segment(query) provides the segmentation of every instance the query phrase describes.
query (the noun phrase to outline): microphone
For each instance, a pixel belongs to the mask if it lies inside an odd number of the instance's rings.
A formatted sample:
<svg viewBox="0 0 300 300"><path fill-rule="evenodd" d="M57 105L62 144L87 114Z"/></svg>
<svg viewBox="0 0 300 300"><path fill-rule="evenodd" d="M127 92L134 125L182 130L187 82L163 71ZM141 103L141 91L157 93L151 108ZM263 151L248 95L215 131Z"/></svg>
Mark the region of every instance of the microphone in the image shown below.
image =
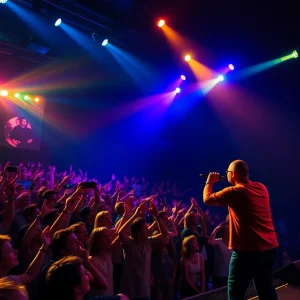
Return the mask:
<svg viewBox="0 0 300 300"><path fill-rule="evenodd" d="M210 174L200 174L199 176L203 178L203 179L207 179L209 175ZM226 180L226 177L225 176L221 176L220 174L219 179L220 180Z"/></svg>

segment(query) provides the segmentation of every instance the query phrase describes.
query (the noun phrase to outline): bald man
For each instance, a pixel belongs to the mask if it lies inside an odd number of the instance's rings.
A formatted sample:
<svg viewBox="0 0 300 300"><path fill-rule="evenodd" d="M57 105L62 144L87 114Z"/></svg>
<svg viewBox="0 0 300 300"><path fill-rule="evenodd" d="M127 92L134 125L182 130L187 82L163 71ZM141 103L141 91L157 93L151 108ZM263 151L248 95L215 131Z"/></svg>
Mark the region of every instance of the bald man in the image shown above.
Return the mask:
<svg viewBox="0 0 300 300"><path fill-rule="evenodd" d="M249 181L249 169L247 163L241 160L236 160L231 163L227 171L227 180L232 186L215 193L211 192L213 184L219 181L219 173L210 173L207 179L203 192L203 200L206 205L227 206L229 211L230 235L229 248L233 250L230 263L230 267L228 279L228 300L243 300L248 286L251 280L253 280L260 300L270 300L277 299L276 291L272 285L273 268L276 258L276 250L278 243L273 224L269 200L269 195L266 188L262 183Z"/></svg>

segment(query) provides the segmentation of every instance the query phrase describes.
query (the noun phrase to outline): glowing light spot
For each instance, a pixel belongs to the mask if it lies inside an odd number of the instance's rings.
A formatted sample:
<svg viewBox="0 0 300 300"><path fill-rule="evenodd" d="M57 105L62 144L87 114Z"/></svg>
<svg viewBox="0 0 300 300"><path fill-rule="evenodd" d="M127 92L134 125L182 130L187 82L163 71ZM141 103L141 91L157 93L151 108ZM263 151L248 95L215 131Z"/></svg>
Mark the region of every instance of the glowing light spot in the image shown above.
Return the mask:
<svg viewBox="0 0 300 300"><path fill-rule="evenodd" d="M24 98L24 100L28 101L30 99L29 96L25 95Z"/></svg>
<svg viewBox="0 0 300 300"><path fill-rule="evenodd" d="M186 80L186 76L185 75L181 75L181 79L184 80Z"/></svg>
<svg viewBox="0 0 300 300"><path fill-rule="evenodd" d="M35 100L35 102L39 102L40 100L40 99L36 97Z"/></svg>
<svg viewBox="0 0 300 300"><path fill-rule="evenodd" d="M178 86L175 90L176 95L177 94L181 92L181 90Z"/></svg>
<svg viewBox="0 0 300 300"><path fill-rule="evenodd" d="M185 55L185 59L184 57L185 61L190 61L191 59L191 55L190 56L189 54Z"/></svg>
<svg viewBox="0 0 300 300"><path fill-rule="evenodd" d="M57 27L62 23L62 19L61 18L57 19L57 20L54 25Z"/></svg>
<svg viewBox="0 0 300 300"><path fill-rule="evenodd" d="M2 4L5 4L8 0L0 0L1 5Z"/></svg>
<svg viewBox="0 0 300 300"><path fill-rule="evenodd" d="M4 97L8 96L8 91L4 90L3 89L0 93L0 95Z"/></svg>
<svg viewBox="0 0 300 300"><path fill-rule="evenodd" d="M298 53L295 49L293 52L294 53L292 53L294 58L298 58Z"/></svg>
<svg viewBox="0 0 300 300"><path fill-rule="evenodd" d="M218 81L224 81L224 79L225 79L223 75L219 75L221 76L218 76L217 80L218 78Z"/></svg>
<svg viewBox="0 0 300 300"><path fill-rule="evenodd" d="M165 20L160 20L157 25L159 26L157 27L163 27L165 24Z"/></svg>
<svg viewBox="0 0 300 300"><path fill-rule="evenodd" d="M15 95L15 98L19 98L20 96L20 94L19 93L15 93L14 97Z"/></svg>
<svg viewBox="0 0 300 300"><path fill-rule="evenodd" d="M235 69L233 65L234 64L229 64L228 66L230 70L234 70Z"/></svg>
<svg viewBox="0 0 300 300"><path fill-rule="evenodd" d="M105 47L108 43L108 39L104 39L106 40L103 40L102 45L103 46Z"/></svg>

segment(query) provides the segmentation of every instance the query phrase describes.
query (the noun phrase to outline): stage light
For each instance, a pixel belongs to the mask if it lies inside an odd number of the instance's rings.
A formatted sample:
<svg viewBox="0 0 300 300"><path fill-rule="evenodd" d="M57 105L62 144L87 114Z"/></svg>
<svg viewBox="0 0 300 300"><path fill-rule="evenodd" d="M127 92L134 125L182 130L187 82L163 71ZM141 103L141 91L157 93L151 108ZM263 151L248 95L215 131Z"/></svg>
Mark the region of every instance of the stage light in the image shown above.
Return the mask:
<svg viewBox="0 0 300 300"><path fill-rule="evenodd" d="M54 25L57 27L62 23L62 19L61 18L57 19L57 20Z"/></svg>
<svg viewBox="0 0 300 300"><path fill-rule="evenodd" d="M163 19L158 22L158 27L163 27L165 24L165 19L164 21Z"/></svg>
<svg viewBox="0 0 300 300"><path fill-rule="evenodd" d="M1 5L2 4L5 4L8 0L0 0Z"/></svg>
<svg viewBox="0 0 300 300"><path fill-rule="evenodd" d="M15 95L15 98L19 98L20 96L20 94L19 93L15 93L14 97Z"/></svg>
<svg viewBox="0 0 300 300"><path fill-rule="evenodd" d="M30 100L29 96L25 95L24 98L24 100L28 101L29 100Z"/></svg>
<svg viewBox="0 0 300 300"><path fill-rule="evenodd" d="M184 57L185 61L190 61L191 59L191 55L187 54L189 55L185 55L185 59Z"/></svg>
<svg viewBox="0 0 300 300"><path fill-rule="evenodd" d="M181 79L184 80L186 80L186 76L185 75L181 75Z"/></svg>
<svg viewBox="0 0 300 300"><path fill-rule="evenodd" d="M175 90L176 95L177 94L181 92L181 90L178 86Z"/></svg>
<svg viewBox="0 0 300 300"><path fill-rule="evenodd" d="M102 45L103 46L105 47L108 43L108 39L104 39L106 40L103 40Z"/></svg>
<svg viewBox="0 0 300 300"><path fill-rule="evenodd" d="M35 102L39 102L40 99L37 97L35 98Z"/></svg>
<svg viewBox="0 0 300 300"><path fill-rule="evenodd" d="M1 96L4 97L8 96L8 91L4 90L3 89L0 93Z"/></svg>
<svg viewBox="0 0 300 300"><path fill-rule="evenodd" d="M298 58L298 53L295 49L293 52L294 53L292 53L294 58Z"/></svg>
<svg viewBox="0 0 300 300"><path fill-rule="evenodd" d="M235 69L233 65L234 64L230 64L228 65L229 69L233 71Z"/></svg>
<svg viewBox="0 0 300 300"><path fill-rule="evenodd" d="M225 79L223 75L219 75L221 76L218 76L217 80L218 78L218 81L223 81Z"/></svg>

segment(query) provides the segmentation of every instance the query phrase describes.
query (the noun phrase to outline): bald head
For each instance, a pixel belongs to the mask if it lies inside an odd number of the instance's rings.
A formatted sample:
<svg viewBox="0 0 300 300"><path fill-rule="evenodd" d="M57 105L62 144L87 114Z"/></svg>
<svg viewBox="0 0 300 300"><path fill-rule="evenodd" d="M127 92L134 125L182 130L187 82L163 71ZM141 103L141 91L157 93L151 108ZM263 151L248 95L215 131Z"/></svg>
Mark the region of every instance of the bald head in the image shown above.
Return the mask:
<svg viewBox="0 0 300 300"><path fill-rule="evenodd" d="M229 170L228 177L227 175L228 180L231 184L235 184L239 182L244 182L248 180L249 173L249 169L248 165L245 161L241 160L234 160L230 165L228 169Z"/></svg>

